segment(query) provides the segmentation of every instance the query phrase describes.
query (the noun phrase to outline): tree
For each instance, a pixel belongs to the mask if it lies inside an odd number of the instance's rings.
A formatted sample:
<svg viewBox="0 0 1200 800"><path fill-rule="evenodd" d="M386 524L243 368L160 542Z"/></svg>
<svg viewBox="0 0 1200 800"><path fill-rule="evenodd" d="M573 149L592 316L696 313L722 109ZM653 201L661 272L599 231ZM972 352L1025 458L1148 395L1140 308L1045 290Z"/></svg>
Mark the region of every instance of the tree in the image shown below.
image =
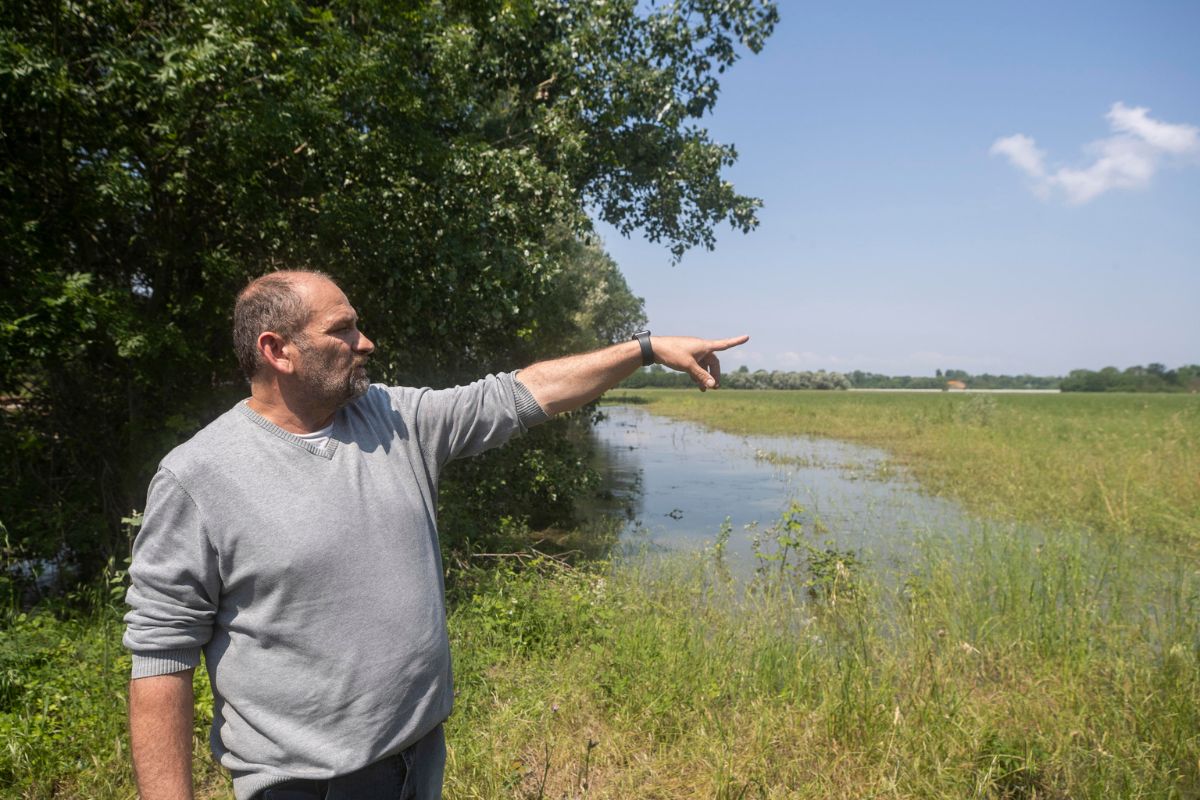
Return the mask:
<svg viewBox="0 0 1200 800"><path fill-rule="evenodd" d="M405 382L450 382L551 352L570 339L611 336L615 329L579 331L604 316L563 287L583 270L612 271L586 253L587 208L628 234L639 229L680 257L690 246L712 246L714 224L752 229L757 201L737 194L721 174L736 156L695 124L716 102L719 75L746 49L757 51L774 26L777 11L766 0L687 0L662 8L626 1L568 4L552 0L304 3L252 0L148 3L105 0L89 4L5 3L0 9L0 298L0 444L12 455L0 471L1 494L11 538L25 554L69 554L88 567L123 549L118 520L139 502L156 458L244 392L229 348L229 299L246 280L272 266L316 265L341 279L379 348L378 377ZM612 281L614 302L630 305Z"/></svg>

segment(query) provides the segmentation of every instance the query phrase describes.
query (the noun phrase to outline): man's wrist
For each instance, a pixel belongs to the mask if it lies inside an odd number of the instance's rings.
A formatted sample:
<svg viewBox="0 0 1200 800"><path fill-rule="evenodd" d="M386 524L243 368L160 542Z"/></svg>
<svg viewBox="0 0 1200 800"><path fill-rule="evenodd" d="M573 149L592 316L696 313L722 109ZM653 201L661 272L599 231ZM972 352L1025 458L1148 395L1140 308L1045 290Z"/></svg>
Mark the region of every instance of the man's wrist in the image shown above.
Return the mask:
<svg viewBox="0 0 1200 800"><path fill-rule="evenodd" d="M641 349L641 359L643 367L651 365L655 363L655 358L651 342L651 332L648 330L642 330L633 334L632 339L637 341Z"/></svg>

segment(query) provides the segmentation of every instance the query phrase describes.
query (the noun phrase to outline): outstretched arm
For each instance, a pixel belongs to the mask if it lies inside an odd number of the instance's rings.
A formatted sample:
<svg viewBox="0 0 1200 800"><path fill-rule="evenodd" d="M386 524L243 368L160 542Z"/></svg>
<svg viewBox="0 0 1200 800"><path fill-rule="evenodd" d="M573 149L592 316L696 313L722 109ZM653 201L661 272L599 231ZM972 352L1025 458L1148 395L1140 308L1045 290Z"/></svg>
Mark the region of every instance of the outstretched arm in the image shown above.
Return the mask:
<svg viewBox="0 0 1200 800"><path fill-rule="evenodd" d="M527 387L544 410L551 414L573 410L596 398L634 372L642 364L640 343L633 340L591 352L537 363L520 371L519 380ZM689 373L702 391L720 386L720 364L716 353L743 344L750 337L741 336L728 339L710 340L690 337L653 336L651 341L655 362L676 370Z"/></svg>

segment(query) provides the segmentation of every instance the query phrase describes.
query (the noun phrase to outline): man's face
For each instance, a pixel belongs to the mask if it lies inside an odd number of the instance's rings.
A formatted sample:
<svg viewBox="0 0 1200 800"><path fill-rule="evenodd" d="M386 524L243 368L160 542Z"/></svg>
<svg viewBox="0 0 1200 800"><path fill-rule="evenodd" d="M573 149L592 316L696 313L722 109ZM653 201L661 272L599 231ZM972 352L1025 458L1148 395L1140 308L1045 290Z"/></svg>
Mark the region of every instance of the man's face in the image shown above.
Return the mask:
<svg viewBox="0 0 1200 800"><path fill-rule="evenodd" d="M366 393L370 383L364 365L374 349L373 343L357 329L357 313L339 288L324 278L312 278L301 287L311 311L308 323L292 343L295 348L296 377L314 402L337 408Z"/></svg>

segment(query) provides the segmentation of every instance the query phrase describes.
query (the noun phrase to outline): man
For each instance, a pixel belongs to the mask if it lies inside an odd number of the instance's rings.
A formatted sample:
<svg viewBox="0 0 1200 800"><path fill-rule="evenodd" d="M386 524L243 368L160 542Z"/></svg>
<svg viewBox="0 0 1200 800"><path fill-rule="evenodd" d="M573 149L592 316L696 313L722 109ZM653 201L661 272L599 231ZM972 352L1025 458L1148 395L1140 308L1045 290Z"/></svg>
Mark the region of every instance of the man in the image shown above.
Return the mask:
<svg viewBox="0 0 1200 800"><path fill-rule="evenodd" d="M635 339L590 353L553 360L444 391L370 385L364 367L375 346L358 328L356 312L331 278L316 272L277 272L255 280L239 294L234 315L234 339L240 365L250 379L251 395L165 457L150 487L142 528L134 546L125 645L134 653L129 713L133 758L142 800L191 799L192 675L203 650L214 695L213 752L231 772L238 800L440 798L445 751L441 724L451 711L452 691L442 575L435 519L437 480L446 462L493 447L553 414L578 408L652 360L691 374L702 390L720 386L717 352L743 343L748 337L714 341L640 333Z"/></svg>

